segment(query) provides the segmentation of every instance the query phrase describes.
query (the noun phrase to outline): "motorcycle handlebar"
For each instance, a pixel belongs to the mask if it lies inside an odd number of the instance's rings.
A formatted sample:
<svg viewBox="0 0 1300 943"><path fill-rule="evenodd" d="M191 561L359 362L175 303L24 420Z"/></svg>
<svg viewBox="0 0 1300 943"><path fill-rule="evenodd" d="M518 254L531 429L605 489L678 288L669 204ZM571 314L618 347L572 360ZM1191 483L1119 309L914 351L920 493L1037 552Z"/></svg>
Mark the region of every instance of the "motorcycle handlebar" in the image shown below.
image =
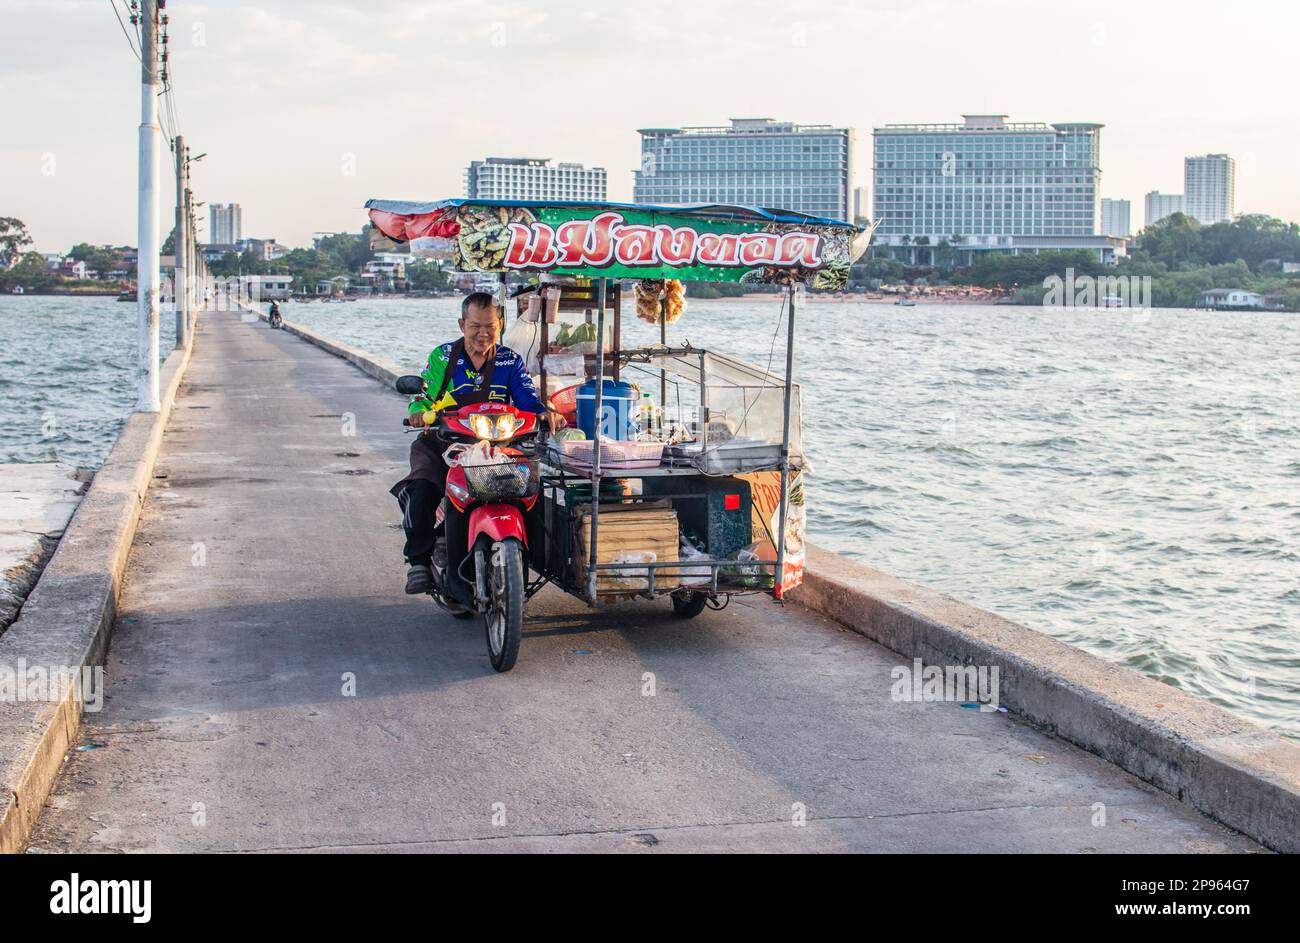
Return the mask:
<svg viewBox="0 0 1300 943"><path fill-rule="evenodd" d="M527 457L536 457L543 449L539 448L540 442L545 441L549 430L542 427L529 434L523 438L531 436L532 440L528 442L520 441L515 441L509 444ZM437 427L419 426L413 426L408 416L402 420L403 425L411 429L422 428L427 429L438 440L447 438L439 435Z"/></svg>

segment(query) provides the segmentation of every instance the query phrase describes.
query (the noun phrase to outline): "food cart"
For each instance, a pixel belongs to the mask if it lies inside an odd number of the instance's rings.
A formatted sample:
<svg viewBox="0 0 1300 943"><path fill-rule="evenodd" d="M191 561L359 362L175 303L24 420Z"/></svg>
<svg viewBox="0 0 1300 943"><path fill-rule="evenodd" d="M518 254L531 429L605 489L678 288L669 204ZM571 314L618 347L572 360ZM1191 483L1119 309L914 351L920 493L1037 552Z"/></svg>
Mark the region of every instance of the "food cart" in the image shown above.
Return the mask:
<svg viewBox="0 0 1300 943"><path fill-rule="evenodd" d="M804 468L800 387L794 382L795 318L799 287L836 290L845 286L850 266L865 251L872 231L842 221L761 208L723 205L650 206L618 203L451 200L427 203L372 200L367 203L376 244L408 243L413 253L444 260L457 272L499 277L504 299L511 274L516 314L536 325L529 357L542 395L586 430L584 437L553 436L538 452L545 539L530 547L526 599L548 582L591 604L623 598L671 596L677 613L692 617L708 605L720 609L734 593L768 592L778 600L803 578L802 475ZM786 316L785 370L778 375L720 351L669 342L668 325L682 315L687 280L778 287L772 296ZM637 316L658 326L659 342L624 347L623 307L634 294ZM573 330L563 321L567 314L581 319ZM554 382L557 369L576 382Z"/></svg>

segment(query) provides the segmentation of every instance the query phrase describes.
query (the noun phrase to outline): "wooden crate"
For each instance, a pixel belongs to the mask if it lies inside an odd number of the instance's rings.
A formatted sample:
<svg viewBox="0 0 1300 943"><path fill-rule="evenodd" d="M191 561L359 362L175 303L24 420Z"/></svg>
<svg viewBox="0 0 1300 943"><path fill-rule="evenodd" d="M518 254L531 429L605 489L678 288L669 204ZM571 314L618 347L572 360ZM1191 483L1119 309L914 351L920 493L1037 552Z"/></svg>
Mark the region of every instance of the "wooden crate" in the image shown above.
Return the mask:
<svg viewBox="0 0 1300 943"><path fill-rule="evenodd" d="M649 508L615 504L601 506L597 531L598 563L610 563L622 555L650 552L655 554L655 562L663 563L679 561L679 532L676 512L670 508ZM649 586L646 574L634 574L630 569L625 575L615 571L600 571L597 580L597 594L645 592ZM589 509L584 507L579 513L579 522L575 527L575 569L580 585L585 586L591 529ZM679 583L679 571L675 568L655 570L655 591L676 587Z"/></svg>

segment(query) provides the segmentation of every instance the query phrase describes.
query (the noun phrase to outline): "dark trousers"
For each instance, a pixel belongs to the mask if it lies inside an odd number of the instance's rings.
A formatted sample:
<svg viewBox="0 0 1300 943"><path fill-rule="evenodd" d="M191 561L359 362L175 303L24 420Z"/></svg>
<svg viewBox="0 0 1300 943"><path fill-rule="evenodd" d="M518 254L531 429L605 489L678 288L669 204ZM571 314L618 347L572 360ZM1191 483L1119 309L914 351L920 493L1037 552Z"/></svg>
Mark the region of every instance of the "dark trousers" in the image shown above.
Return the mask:
<svg viewBox="0 0 1300 943"><path fill-rule="evenodd" d="M437 534L435 523L436 510L443 497L442 490L433 482L426 480L414 480L407 483L398 498L404 510L403 522L406 538L404 551L408 564L431 566ZM467 605L472 605L473 592L460 574L460 565L467 553L468 516L447 502L442 530L447 543L448 568L444 588L449 595ZM467 572L473 571L471 567L466 567Z"/></svg>
<svg viewBox="0 0 1300 943"><path fill-rule="evenodd" d="M409 565L430 565L435 541L435 514L444 494L448 469L440 454L442 450L433 436L421 433L412 443L410 451L410 474L391 489L403 512L403 526L406 537L404 556Z"/></svg>
<svg viewBox="0 0 1300 943"><path fill-rule="evenodd" d="M397 499L403 511L403 524L406 540L403 553L408 565L431 565L435 541L435 524L437 508L443 497L443 490L435 482L424 480L414 480L407 483Z"/></svg>

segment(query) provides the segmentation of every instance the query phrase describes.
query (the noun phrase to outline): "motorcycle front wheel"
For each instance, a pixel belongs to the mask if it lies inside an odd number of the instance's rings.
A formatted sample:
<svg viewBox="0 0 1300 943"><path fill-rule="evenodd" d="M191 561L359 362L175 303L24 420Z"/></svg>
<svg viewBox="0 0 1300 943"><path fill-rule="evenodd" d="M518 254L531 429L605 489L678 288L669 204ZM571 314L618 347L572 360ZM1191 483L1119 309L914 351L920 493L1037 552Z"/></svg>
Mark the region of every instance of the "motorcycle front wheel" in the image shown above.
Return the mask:
<svg viewBox="0 0 1300 943"><path fill-rule="evenodd" d="M484 617L489 658L494 669L499 672L509 671L515 664L521 639L524 599L524 579L523 556L519 541L514 538L507 538L487 548L486 556L489 562L487 586L491 602Z"/></svg>

